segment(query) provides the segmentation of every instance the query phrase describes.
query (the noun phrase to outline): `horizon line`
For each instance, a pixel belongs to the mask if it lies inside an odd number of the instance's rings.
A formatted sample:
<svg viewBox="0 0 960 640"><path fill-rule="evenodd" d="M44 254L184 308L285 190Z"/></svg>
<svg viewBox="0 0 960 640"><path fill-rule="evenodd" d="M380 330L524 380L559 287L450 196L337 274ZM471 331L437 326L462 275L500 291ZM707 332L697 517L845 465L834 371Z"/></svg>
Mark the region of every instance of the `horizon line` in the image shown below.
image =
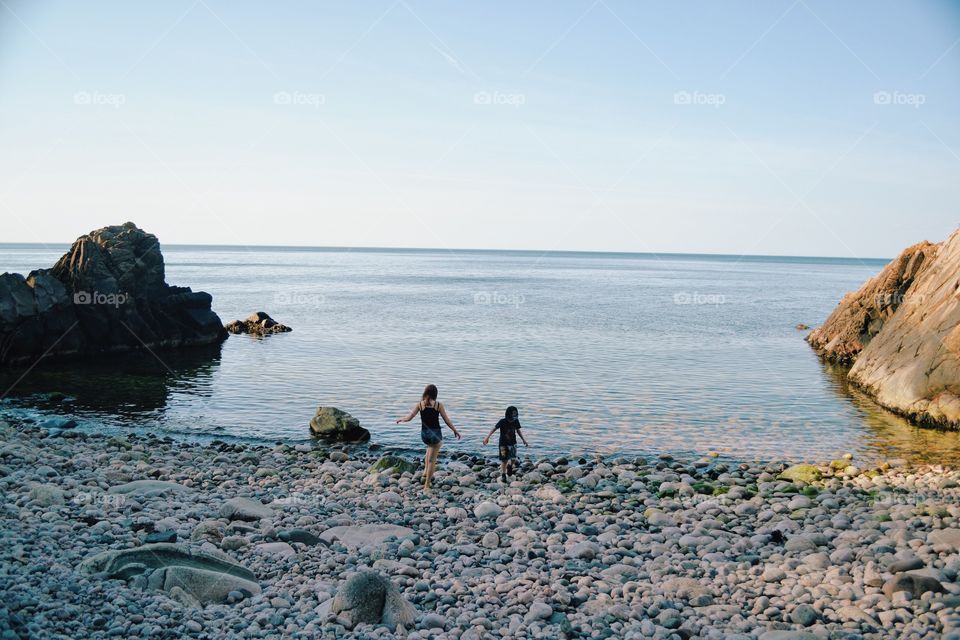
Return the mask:
<svg viewBox="0 0 960 640"><path fill-rule="evenodd" d="M269 245L247 244L185 243L161 243L161 247L196 249L196 248L237 249L320 251L406 252L461 253L467 252L537 254L547 255L553 254L610 255L687 257L740 258L819 259L870 262L890 261L894 258L818 255L713 253L670 251L632 251L565 249L525 249L416 247L354 246L320 245ZM69 247L76 241L59 241L55 242L0 242L0 246L42 247L49 248L56 245Z"/></svg>

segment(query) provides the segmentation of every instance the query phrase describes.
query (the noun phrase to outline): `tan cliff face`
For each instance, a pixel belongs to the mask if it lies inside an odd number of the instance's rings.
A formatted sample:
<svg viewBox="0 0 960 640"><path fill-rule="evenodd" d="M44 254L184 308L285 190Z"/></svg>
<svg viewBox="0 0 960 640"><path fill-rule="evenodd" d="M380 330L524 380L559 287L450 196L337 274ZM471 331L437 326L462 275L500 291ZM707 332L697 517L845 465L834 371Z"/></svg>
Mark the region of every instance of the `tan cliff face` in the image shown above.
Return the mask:
<svg viewBox="0 0 960 640"><path fill-rule="evenodd" d="M811 332L807 340L820 354L831 360L854 364L849 372L850 380L870 393L880 404L921 424L960 427L960 233L958 229L943 243L935 244L924 242L911 246L856 292L846 295L823 326Z"/></svg>

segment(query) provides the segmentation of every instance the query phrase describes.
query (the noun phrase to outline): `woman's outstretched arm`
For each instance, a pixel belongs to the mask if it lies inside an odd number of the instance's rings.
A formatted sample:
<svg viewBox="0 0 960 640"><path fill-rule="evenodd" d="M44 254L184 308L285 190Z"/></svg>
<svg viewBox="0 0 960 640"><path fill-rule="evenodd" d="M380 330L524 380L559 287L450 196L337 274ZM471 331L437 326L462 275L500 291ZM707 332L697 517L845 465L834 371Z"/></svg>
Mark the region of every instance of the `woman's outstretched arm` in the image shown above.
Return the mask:
<svg viewBox="0 0 960 640"><path fill-rule="evenodd" d="M420 403L418 403L411 411L406 417L402 418L396 420L396 424L400 424L402 422L409 422L419 413L420 409Z"/></svg>
<svg viewBox="0 0 960 640"><path fill-rule="evenodd" d="M458 431L453 424L446 411L445 407L442 403L438 403L438 409L440 414L444 421L447 425L453 432L457 439L461 439L461 435Z"/></svg>

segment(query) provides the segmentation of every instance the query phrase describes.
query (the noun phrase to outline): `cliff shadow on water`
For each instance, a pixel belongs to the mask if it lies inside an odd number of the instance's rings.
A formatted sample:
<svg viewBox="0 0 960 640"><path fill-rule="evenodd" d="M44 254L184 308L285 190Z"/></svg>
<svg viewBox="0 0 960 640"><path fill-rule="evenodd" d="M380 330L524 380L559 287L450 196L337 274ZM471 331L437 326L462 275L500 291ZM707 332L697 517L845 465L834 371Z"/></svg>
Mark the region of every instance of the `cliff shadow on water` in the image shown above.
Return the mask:
<svg viewBox="0 0 960 640"><path fill-rule="evenodd" d="M32 368L0 368L0 394L10 404L58 414L92 418L112 414L123 420L142 418L161 419L175 395L208 396L221 361L222 344L215 344L184 349L169 349L155 354L144 350L93 358L75 358L67 361L43 362Z"/></svg>
<svg viewBox="0 0 960 640"><path fill-rule="evenodd" d="M849 379L850 366L820 358L822 369L831 390L844 401L849 401L860 415L867 430L867 446L883 458L903 458L913 463L946 464L960 464L960 431L917 426L907 419L881 406Z"/></svg>

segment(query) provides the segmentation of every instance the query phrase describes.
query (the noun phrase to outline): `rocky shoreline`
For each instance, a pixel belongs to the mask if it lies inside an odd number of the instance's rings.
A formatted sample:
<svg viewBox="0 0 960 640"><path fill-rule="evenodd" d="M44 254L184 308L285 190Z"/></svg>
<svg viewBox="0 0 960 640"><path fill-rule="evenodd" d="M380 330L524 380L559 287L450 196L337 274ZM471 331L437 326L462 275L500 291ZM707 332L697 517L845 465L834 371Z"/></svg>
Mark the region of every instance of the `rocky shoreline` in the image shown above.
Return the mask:
<svg viewBox="0 0 960 640"><path fill-rule="evenodd" d="M960 638L960 528L960 472L950 468L896 463L861 469L846 459L821 466L786 467L779 463L735 463L711 457L685 461L662 457L525 461L519 479L506 486L497 483L495 461L462 454L442 457L432 494L422 495L413 462L364 449L347 452L308 445L195 444L148 436L111 437L87 434L68 427L53 429L0 420L0 494L3 498L0 574L0 638L152 637L573 638Z"/></svg>

